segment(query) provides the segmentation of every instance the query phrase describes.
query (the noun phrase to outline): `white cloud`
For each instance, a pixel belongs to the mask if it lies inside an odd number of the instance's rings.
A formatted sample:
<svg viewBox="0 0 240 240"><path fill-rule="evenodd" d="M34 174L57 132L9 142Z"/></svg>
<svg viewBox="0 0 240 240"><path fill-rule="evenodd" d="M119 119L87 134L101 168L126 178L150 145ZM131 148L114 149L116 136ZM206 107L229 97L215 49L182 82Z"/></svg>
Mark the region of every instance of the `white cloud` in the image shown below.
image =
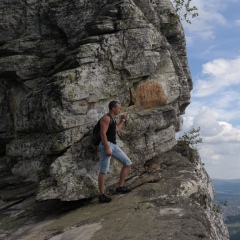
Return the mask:
<svg viewBox="0 0 240 240"><path fill-rule="evenodd" d="M209 136L216 136L222 131L222 127L216 120L212 119L211 119L209 115L205 114L205 119L204 117L200 118L197 118L197 116L194 120L194 125L196 126L200 126L201 128L201 133L205 138Z"/></svg>
<svg viewBox="0 0 240 240"><path fill-rule="evenodd" d="M183 116L184 122L183 129L181 133L186 132L187 132L192 128L196 128L200 127L201 129L201 136L204 138L205 142L211 143L238 142L240 145L240 127L238 126L234 126L230 123L222 120L225 118L230 118L225 116L225 115L220 113L218 109L210 108L208 106L204 106L200 108L199 107L197 112L189 112L193 114L191 116L187 110L187 116ZM225 112L227 110L222 109L222 112Z"/></svg>
<svg viewBox="0 0 240 240"><path fill-rule="evenodd" d="M225 158L220 161L216 162L207 162L203 160L203 163L205 163L205 168L212 179L214 178L217 179L240 179L240 167L238 164L239 159L237 158L233 158L233 156L224 156Z"/></svg>
<svg viewBox="0 0 240 240"><path fill-rule="evenodd" d="M208 118L204 120L204 123L201 127L201 136L203 140L203 144L198 144L199 153L207 171L211 178L228 179L240 179L239 151L240 139L240 129L234 127L230 124L225 122L219 122L213 119L212 120L210 115ZM194 118L195 123L198 117L204 119L207 115L200 115ZM209 123L207 122L209 118Z"/></svg>
<svg viewBox="0 0 240 240"><path fill-rule="evenodd" d="M217 161L219 161L221 159L221 155L217 154L213 155L212 156L212 160Z"/></svg>
<svg viewBox="0 0 240 240"><path fill-rule="evenodd" d="M216 59L203 65L203 70L202 68L203 77L206 79L200 79L196 81L196 85L193 93L195 97L202 97L211 95L227 87L232 86L239 84L240 84L240 58L239 58L232 60L220 59Z"/></svg>
<svg viewBox="0 0 240 240"><path fill-rule="evenodd" d="M233 22L238 26L240 26L240 19L236 20Z"/></svg>
<svg viewBox="0 0 240 240"><path fill-rule="evenodd" d="M224 1L224 3L222 3L217 0L196 0L191 4L199 9L197 11L199 15L200 16L189 20L193 23L192 24L188 24L183 21L184 27L186 31L186 33L188 44L193 43L194 45L194 43L193 39L196 38L201 39L208 40L211 38L215 38L215 29L221 25L227 26L228 24L225 18L220 12L220 10L222 11L225 7L228 1Z"/></svg>
<svg viewBox="0 0 240 240"><path fill-rule="evenodd" d="M183 117L184 119L183 131L177 135L179 136L186 132L188 132L192 127L196 128L201 127L200 133L204 143L197 145L202 161L205 165L207 171L211 178L228 179L233 179L240 178L239 154L240 138L240 130L239 121L237 126L235 126L229 122L221 120L224 119L232 118L228 116L229 112L227 108L219 108L209 107L209 105L217 105L217 102L211 102L208 97L203 99L206 101L206 105L202 105L201 98L196 100L187 108L186 112L186 116ZM234 108L231 112L237 112ZM240 112L238 112L238 120L239 120ZM235 114L230 113L231 116Z"/></svg>
<svg viewBox="0 0 240 240"><path fill-rule="evenodd" d="M240 134L240 125L234 126L229 122L221 120L227 117L226 116L228 113L227 109L222 109L212 108L206 105L201 105L201 99L197 101L193 101L192 105L188 107L186 112L186 116L184 116L184 120L183 131L177 135L179 136L188 131L193 127L198 129L199 125L201 129L200 133L203 140L203 144L198 144L199 150L200 155L203 163L205 163L205 167L211 178L223 178L227 179L234 178L240 178L239 156ZM205 99L207 103L214 105L214 103L208 102L208 99Z"/></svg>
<svg viewBox="0 0 240 240"><path fill-rule="evenodd" d="M227 108L228 110L232 108L230 107L233 106L240 101L240 96L238 96L237 89L235 90L229 90L222 91L222 92L218 94L213 96L212 101L214 102L214 106L220 110L217 111L220 111L223 113L221 114L225 113L221 111L222 109L226 109ZM236 110L235 113L237 113Z"/></svg>
<svg viewBox="0 0 240 240"><path fill-rule="evenodd" d="M202 145L199 151L201 158L203 163L205 163L205 167L211 178L230 179L239 179L240 177L239 154L239 142L234 143L230 142L220 142L218 137L218 142L213 143L207 142L206 142Z"/></svg>
<svg viewBox="0 0 240 240"><path fill-rule="evenodd" d="M240 139L240 130L234 127L229 123L225 122L218 122L217 127L214 128L218 130L214 132L214 131L209 130L208 134L203 133L204 135L204 139L206 143L220 144L221 143L231 143L229 144L235 143L239 145L237 146L239 149ZM209 128L214 127L213 123ZM239 151L240 150L236 151L239 152ZM229 152L229 147L228 150Z"/></svg>

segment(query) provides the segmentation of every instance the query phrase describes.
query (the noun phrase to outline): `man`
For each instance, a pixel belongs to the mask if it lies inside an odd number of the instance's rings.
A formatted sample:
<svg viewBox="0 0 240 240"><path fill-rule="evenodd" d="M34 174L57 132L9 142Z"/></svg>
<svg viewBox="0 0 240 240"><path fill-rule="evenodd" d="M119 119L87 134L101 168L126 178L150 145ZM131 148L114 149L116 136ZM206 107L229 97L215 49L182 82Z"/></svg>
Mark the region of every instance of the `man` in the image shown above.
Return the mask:
<svg viewBox="0 0 240 240"><path fill-rule="evenodd" d="M111 101L108 106L109 108L109 113L103 116L100 121L100 131L101 141L99 145L100 155L100 170L98 180L98 185L100 194L99 199L99 203L106 203L111 201L112 199L104 194L105 186L105 181L106 175L109 169L110 162L110 158L112 157L119 161L123 165L120 173L120 179L118 185L116 189L116 194L123 194L127 193L131 191L130 189L124 186L124 182L127 176L132 163L130 159L126 155L116 144L116 133L119 132L127 118L127 114L121 115L121 120L117 125L114 117L120 113L121 107L120 103L116 101Z"/></svg>

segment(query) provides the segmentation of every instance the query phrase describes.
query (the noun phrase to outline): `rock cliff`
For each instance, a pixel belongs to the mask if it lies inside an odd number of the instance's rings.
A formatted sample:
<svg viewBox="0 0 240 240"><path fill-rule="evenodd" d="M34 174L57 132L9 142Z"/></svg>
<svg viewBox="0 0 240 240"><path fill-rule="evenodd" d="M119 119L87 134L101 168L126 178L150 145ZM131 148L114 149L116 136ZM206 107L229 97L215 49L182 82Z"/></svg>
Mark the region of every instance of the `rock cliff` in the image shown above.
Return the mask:
<svg viewBox="0 0 240 240"><path fill-rule="evenodd" d="M134 162L127 183L135 190L130 194L119 199L102 209L99 205L89 205L83 210L81 221L74 220L72 226L81 226L79 231L86 231L81 228L83 223L89 223L96 232L91 232L88 237L82 239L117 239L228 239L226 228L213 203L213 191L209 178L204 170L198 156L192 164L176 146L175 134L182 126L181 116L189 103L192 83L187 61L184 32L173 7L169 0L56 0L42 1L38 0L14 1L2 0L0 4L0 137L0 160L2 209L7 209L19 201L34 195L38 201L57 199L64 201L74 201L93 198L98 194L97 179L99 164L97 147L92 146L90 139L92 128L100 117L107 112L107 103L112 100L120 101L124 112L128 113L129 118L118 137L118 143ZM107 191L111 194L118 180L119 165L113 160L106 184ZM56 237L51 239L63 239L64 235ZM118 225L109 223L116 220ZM88 216L86 210L93 213ZM42 239L49 239L43 234Z"/></svg>

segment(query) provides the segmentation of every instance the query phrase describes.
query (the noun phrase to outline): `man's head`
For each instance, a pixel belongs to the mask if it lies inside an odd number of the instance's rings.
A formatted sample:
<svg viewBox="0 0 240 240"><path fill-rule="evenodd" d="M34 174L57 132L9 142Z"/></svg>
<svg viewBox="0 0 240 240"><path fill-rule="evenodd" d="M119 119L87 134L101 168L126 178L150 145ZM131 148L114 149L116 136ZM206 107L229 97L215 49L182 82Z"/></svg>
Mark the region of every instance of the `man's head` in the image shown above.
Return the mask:
<svg viewBox="0 0 240 240"><path fill-rule="evenodd" d="M114 115L118 115L120 113L121 107L120 103L117 101L111 101L108 106L109 107L109 111L113 113Z"/></svg>

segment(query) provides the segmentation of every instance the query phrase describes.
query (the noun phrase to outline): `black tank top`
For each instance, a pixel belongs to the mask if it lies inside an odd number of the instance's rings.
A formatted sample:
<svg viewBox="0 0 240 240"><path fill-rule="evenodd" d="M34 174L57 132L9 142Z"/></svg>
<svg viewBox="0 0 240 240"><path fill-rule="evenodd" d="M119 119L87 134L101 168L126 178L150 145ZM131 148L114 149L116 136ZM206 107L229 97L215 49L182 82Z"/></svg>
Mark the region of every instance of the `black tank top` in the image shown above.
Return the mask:
<svg viewBox="0 0 240 240"><path fill-rule="evenodd" d="M107 139L108 141L113 143L116 144L116 122L109 113L105 115L108 115L110 117L110 121L108 129L106 133Z"/></svg>

